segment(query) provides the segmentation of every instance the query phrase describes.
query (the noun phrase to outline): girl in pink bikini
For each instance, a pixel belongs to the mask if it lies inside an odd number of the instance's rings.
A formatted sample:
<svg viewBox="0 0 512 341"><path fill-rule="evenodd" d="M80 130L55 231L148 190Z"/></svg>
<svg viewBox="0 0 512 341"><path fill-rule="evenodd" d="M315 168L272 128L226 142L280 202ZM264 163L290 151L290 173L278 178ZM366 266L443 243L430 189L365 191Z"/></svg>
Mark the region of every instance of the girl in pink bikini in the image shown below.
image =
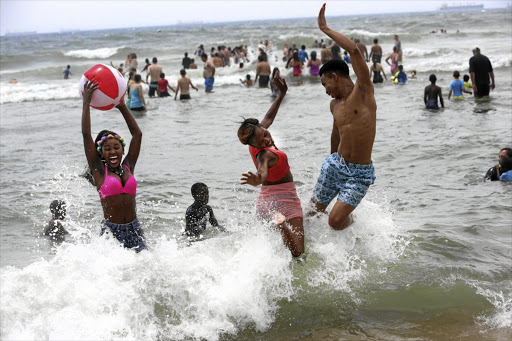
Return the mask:
<svg viewBox="0 0 512 341"><path fill-rule="evenodd" d="M105 130L99 133L94 142L91 135L90 104L93 92L99 87L93 80L85 83L83 94L82 132L86 157L95 185L98 190L103 210L104 217L103 226L100 234L112 234L127 248L132 248L137 252L147 248L145 242L144 234L136 215L135 208L136 204L135 199L137 186L137 182L133 174L140 150L141 145L142 133L133 117L122 101L117 107L123 116L132 135L127 155L123 158L125 144L124 139L114 132Z"/></svg>
<svg viewBox="0 0 512 341"><path fill-rule="evenodd" d="M300 77L302 73L302 69L304 66L299 56L298 52L294 52L293 55L292 60L289 62L288 67L293 67L293 76L296 77Z"/></svg>
<svg viewBox="0 0 512 341"><path fill-rule="evenodd" d="M257 170L257 174L250 172L242 174L241 184L249 184L253 186L262 185L257 204L257 216L265 220L274 221L281 232L284 244L288 247L294 257L300 256L304 251L303 215L300 200L297 196L292 174L287 159L287 155L276 147L270 133L267 129L271 126L276 116L281 103L288 89L285 80L275 77L273 82L281 91L261 122L254 118L245 119L238 130L238 137L242 144L249 145L249 150Z"/></svg>

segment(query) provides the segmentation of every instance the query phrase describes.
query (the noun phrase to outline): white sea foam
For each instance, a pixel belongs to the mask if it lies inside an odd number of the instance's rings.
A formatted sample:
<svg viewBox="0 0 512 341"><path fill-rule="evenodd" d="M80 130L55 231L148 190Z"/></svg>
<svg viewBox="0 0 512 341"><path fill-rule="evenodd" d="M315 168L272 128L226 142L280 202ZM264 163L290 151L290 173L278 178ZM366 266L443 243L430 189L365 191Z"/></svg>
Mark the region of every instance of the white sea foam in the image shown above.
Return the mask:
<svg viewBox="0 0 512 341"><path fill-rule="evenodd" d="M116 54L118 50L123 48L123 46L119 47L105 48L91 49L73 50L67 51L63 51L63 55L65 56L77 58L96 59L96 58L103 59L108 58Z"/></svg>

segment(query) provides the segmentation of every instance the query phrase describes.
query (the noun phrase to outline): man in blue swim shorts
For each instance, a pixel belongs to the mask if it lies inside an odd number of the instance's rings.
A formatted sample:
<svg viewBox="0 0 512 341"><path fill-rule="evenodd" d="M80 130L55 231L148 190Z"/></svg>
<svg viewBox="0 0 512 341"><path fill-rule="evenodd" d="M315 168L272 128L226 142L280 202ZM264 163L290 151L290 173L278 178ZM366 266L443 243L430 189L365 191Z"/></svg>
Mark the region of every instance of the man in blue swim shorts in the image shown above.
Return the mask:
<svg viewBox="0 0 512 341"><path fill-rule="evenodd" d="M203 53L201 56L202 61L205 63L204 67L203 76L205 79L205 92L212 92L213 88L214 79L215 71L215 67L212 61L208 60L208 58L207 54Z"/></svg>
<svg viewBox="0 0 512 341"><path fill-rule="evenodd" d="M328 95L333 98L330 104L330 108L334 121L331 137L331 155L326 158L322 165L319 177L315 186L312 201L317 211L324 212L334 197L338 196L336 202L329 215L329 225L336 230L341 230L349 226L353 222L351 214L365 195L369 187L374 181L375 175L371 157L376 128L376 111L377 107L374 95L373 86L367 65L361 52L353 41L341 34L330 29L326 24L324 3L318 17L318 27L331 38L343 49L348 51L357 79L355 83L350 79L348 66L343 60L331 60L326 62L320 70L321 81Z"/></svg>

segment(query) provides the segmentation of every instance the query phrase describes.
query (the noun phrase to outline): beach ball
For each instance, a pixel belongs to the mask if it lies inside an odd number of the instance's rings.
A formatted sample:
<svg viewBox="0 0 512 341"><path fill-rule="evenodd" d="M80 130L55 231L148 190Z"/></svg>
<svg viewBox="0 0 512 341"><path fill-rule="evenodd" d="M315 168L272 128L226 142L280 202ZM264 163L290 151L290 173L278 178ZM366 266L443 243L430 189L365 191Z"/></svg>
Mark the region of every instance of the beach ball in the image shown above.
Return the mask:
<svg viewBox="0 0 512 341"><path fill-rule="evenodd" d="M93 93L90 106L96 109L105 111L111 109L123 101L123 98L126 91L127 84L123 76L119 71L112 67L104 64L96 64L86 71L81 77L79 85L79 92L81 97L86 81L93 80L98 83L98 89Z"/></svg>

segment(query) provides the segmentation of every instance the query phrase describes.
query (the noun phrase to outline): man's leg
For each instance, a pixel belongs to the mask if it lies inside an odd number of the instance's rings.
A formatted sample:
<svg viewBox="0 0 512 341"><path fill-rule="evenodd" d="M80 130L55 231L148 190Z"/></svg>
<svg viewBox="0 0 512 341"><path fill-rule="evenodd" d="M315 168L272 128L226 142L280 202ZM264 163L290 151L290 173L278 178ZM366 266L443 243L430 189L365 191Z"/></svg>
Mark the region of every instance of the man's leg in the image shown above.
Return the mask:
<svg viewBox="0 0 512 341"><path fill-rule="evenodd" d="M355 208L345 203L338 200L331 211L329 215L329 223L330 227L336 230L342 230L352 224L353 220L351 213Z"/></svg>

